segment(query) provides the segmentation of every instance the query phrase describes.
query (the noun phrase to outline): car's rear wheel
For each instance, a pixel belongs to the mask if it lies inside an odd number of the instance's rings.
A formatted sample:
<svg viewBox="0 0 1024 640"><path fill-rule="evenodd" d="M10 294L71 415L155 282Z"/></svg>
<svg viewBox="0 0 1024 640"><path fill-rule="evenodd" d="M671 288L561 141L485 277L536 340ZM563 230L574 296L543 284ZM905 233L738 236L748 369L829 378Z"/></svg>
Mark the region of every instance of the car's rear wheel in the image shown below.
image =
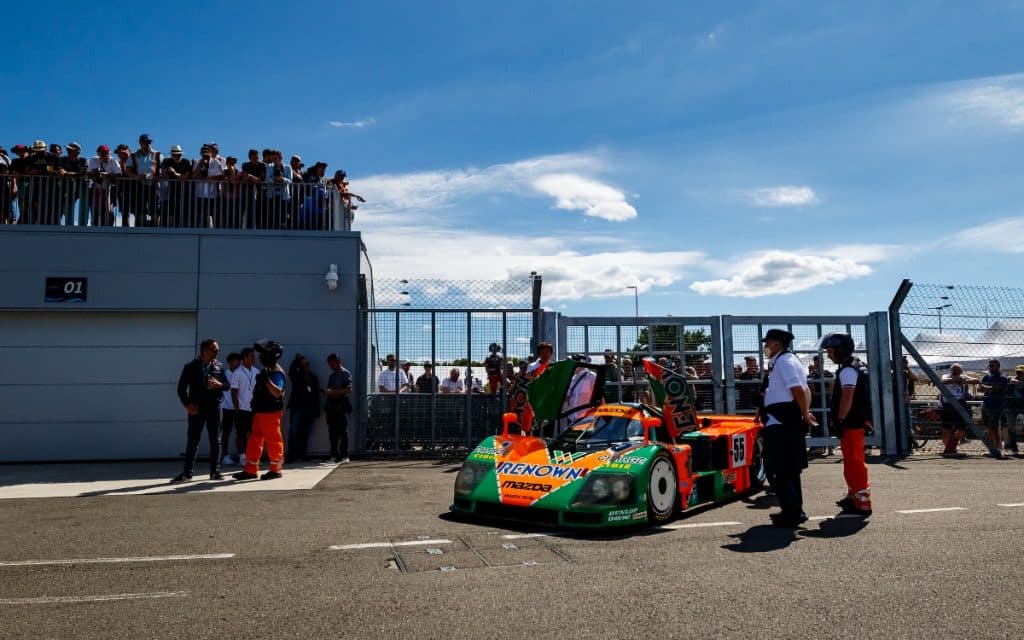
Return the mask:
<svg viewBox="0 0 1024 640"><path fill-rule="evenodd" d="M649 521L655 523L665 523L673 516L678 495L678 482L676 470L670 458L665 453L660 453L655 457L650 466L649 471L647 499Z"/></svg>
<svg viewBox="0 0 1024 640"><path fill-rule="evenodd" d="M767 476L764 458L764 438L759 435L755 437L752 458L749 468L750 488L751 492L756 492L762 490L765 485Z"/></svg>

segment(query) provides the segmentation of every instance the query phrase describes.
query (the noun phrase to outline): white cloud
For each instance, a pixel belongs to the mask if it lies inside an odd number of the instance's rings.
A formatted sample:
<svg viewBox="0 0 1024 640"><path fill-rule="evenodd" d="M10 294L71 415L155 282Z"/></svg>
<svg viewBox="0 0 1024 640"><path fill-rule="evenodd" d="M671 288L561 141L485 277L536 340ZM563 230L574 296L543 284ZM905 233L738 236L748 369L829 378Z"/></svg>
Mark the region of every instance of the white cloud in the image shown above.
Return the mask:
<svg viewBox="0 0 1024 640"><path fill-rule="evenodd" d="M955 235L950 239L952 244L962 247L1012 253L1019 253L1024 252L1024 243L1020 242L1024 235L1024 216L1005 218L979 224Z"/></svg>
<svg viewBox="0 0 1024 640"><path fill-rule="evenodd" d="M946 98L958 112L978 116L988 121L1010 128L1024 128L1024 87L1019 86L1022 77L1018 75L987 79L983 84L955 90Z"/></svg>
<svg viewBox="0 0 1024 640"><path fill-rule="evenodd" d="M331 127L338 128L363 128L375 124L376 120L372 117L364 119L350 122L338 121L329 121L328 123Z"/></svg>
<svg viewBox="0 0 1024 640"><path fill-rule="evenodd" d="M612 221L624 221L637 217L637 210L627 202L622 191L596 181L574 174L549 174L537 178L532 182L535 189L556 199L556 207L565 210L581 210L588 216L596 217Z"/></svg>
<svg viewBox="0 0 1024 640"><path fill-rule="evenodd" d="M775 186L777 187L760 188L747 192L747 196L750 202L757 206L771 207L803 206L817 203L818 199L813 189L807 186Z"/></svg>
<svg viewBox="0 0 1024 640"><path fill-rule="evenodd" d="M596 176L606 169L603 155L594 153L575 153L543 156L510 163L492 165L481 169L473 168L447 169L405 174L371 176L359 180L352 188L370 201L360 210L377 215L389 215L409 211L421 211L449 206L461 199L488 194L534 194L552 197L558 209L583 211L585 215L613 221L634 219L637 213L622 191L599 180Z"/></svg>
<svg viewBox="0 0 1024 640"><path fill-rule="evenodd" d="M677 282L704 259L703 253L681 251L607 251L584 253L560 239L479 232L463 229L417 228L375 224L363 230L363 236L370 252L375 278L442 278L456 280L487 280L524 279L534 270L543 277L543 298L545 302L586 298L624 296L628 294L627 285L639 285L641 293ZM495 299L492 291L467 291L464 295ZM571 239L581 246L594 246L587 237ZM402 250L388 251L385 247L398 247ZM487 247L487 253L481 254L480 247Z"/></svg>
<svg viewBox="0 0 1024 640"><path fill-rule="evenodd" d="M756 297L794 293L825 284L832 284L845 280L869 275L873 270L865 263L872 258L879 258L883 253L858 259L842 258L798 252L772 250L758 253L725 268L726 278L693 282L689 288L702 295L717 295L731 297Z"/></svg>

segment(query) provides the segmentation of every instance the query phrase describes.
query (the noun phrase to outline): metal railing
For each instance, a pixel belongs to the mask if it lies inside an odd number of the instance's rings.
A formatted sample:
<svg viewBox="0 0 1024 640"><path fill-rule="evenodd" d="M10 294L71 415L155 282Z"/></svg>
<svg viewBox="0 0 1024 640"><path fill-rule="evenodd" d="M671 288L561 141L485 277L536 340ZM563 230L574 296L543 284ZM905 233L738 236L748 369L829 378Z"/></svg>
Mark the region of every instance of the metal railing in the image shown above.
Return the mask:
<svg viewBox="0 0 1024 640"><path fill-rule="evenodd" d="M348 196L333 186L311 183L270 184L266 183L244 183L239 180L163 179L151 181L130 177L106 177L102 178L41 176L17 177L3 174L0 178L0 222L60 226L249 229L281 229L315 231L350 231L354 213Z"/></svg>

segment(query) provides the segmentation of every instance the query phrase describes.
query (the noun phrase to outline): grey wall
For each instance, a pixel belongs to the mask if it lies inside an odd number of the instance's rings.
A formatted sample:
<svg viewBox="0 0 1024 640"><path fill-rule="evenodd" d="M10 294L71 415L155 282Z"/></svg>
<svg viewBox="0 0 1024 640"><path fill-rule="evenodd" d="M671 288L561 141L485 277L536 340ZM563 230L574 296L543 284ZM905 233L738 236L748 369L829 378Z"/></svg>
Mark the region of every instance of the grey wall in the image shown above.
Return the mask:
<svg viewBox="0 0 1024 640"><path fill-rule="evenodd" d="M178 456L184 447L186 420L173 390L182 365L195 355L198 341L209 335L221 341L222 357L264 336L285 344L285 367L297 351L306 354L323 383L327 377L326 353L337 350L348 368L357 368L356 279L359 267L360 234L350 232L308 233L76 228L40 229L0 226L0 407L0 462L39 460L112 459ZM45 303L44 283L47 276L87 276L89 297L85 303ZM313 451L326 451L326 429L321 419L310 442ZM338 265L339 288L332 292L324 285L324 275L331 263Z"/></svg>

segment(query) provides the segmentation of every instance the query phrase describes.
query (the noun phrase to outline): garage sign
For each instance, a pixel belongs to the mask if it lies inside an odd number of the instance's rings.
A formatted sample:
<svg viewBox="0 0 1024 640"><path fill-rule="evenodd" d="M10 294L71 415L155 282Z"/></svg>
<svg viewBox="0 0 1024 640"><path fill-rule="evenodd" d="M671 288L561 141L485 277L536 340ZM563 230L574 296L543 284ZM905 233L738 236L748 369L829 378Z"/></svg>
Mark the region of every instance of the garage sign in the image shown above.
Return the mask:
<svg viewBox="0 0 1024 640"><path fill-rule="evenodd" d="M45 302L85 302L87 298L87 278L83 277L47 277L45 283Z"/></svg>

